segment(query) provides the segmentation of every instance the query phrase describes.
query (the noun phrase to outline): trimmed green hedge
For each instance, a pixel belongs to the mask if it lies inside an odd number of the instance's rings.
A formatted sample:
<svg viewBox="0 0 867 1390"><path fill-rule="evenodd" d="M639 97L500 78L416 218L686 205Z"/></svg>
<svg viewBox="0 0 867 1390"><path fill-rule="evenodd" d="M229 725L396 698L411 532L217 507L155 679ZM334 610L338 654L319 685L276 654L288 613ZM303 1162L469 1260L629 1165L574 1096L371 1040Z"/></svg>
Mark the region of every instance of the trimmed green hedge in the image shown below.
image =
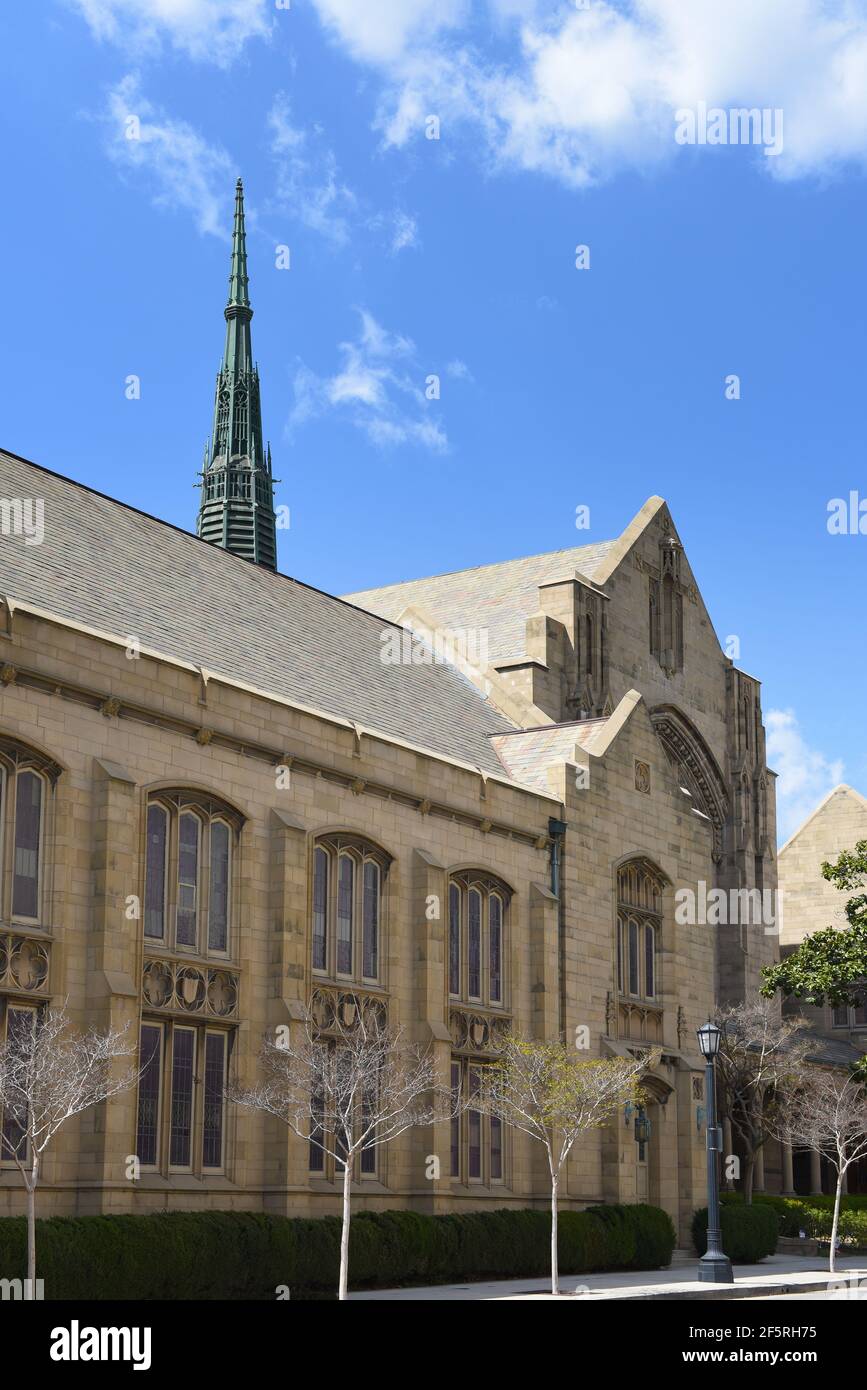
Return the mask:
<svg viewBox="0 0 867 1390"><path fill-rule="evenodd" d="M143 1300L274 1299L282 1285L294 1296L337 1291L341 1221L335 1217L304 1219L249 1213L209 1212L57 1218L37 1222L37 1276L43 1280L47 1300ZM359 1212L350 1226L350 1280L353 1287L460 1281L500 1276L537 1277L549 1272L551 1216L545 1211L503 1209L433 1217L410 1211ZM604 1270L653 1268L669 1264L676 1239L668 1214L647 1205L631 1205L559 1213L558 1244L561 1273L568 1275ZM0 1278L23 1278L25 1273L26 1224L23 1218L0 1219Z"/></svg>
<svg viewBox="0 0 867 1390"><path fill-rule="evenodd" d="M768 1205L755 1204L751 1206L725 1203L721 1206L721 1229L723 1249L733 1263L755 1263L776 1252L778 1234L778 1220L776 1212ZM695 1213L692 1224L693 1242L700 1256L707 1250L707 1208L702 1208Z"/></svg>
<svg viewBox="0 0 867 1390"><path fill-rule="evenodd" d="M753 1205L774 1209L777 1216L780 1236L797 1238L802 1230L811 1238L830 1238L833 1221L834 1198L828 1195L793 1198L772 1194L760 1193L753 1196ZM839 1235L843 1241L861 1247L867 1247L867 1197L858 1194L842 1197ZM722 1199L724 1204L730 1206L743 1206L743 1196L738 1193L724 1193Z"/></svg>

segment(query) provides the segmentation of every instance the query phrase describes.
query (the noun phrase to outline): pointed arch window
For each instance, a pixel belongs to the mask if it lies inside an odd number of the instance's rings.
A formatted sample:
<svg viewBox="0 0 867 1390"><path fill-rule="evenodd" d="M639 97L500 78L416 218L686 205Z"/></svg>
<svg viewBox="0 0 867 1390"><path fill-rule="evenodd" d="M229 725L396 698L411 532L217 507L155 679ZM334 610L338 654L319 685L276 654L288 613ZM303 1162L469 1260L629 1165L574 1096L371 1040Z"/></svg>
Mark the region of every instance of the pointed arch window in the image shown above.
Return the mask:
<svg viewBox="0 0 867 1390"><path fill-rule="evenodd" d="M449 884L449 922L448 991L451 998L498 1007L505 1004L508 915L510 892L501 881L481 872L467 871L453 876Z"/></svg>
<svg viewBox="0 0 867 1390"><path fill-rule="evenodd" d="M449 994L456 996L460 994L461 976L461 891L459 886L454 882L449 885Z"/></svg>
<svg viewBox="0 0 867 1390"><path fill-rule="evenodd" d="M314 970L325 970L327 958L327 923L330 857L327 851L319 845L314 852L313 921L313 956L312 961Z"/></svg>
<svg viewBox="0 0 867 1390"><path fill-rule="evenodd" d="M617 878L616 966L618 991L625 996L649 1000L657 1000L659 992L659 953L664 887L662 876L647 861L639 860L620 867Z"/></svg>
<svg viewBox="0 0 867 1390"><path fill-rule="evenodd" d="M349 834L322 836L313 848L312 937L311 965L315 973L337 979L373 983L381 982L385 894L385 882L392 859L385 852L360 837Z"/></svg>
<svg viewBox="0 0 867 1390"><path fill-rule="evenodd" d="M234 859L242 818L226 804L192 793L169 791L155 793L148 803L146 817L144 917L144 940L154 943L161 942L180 951L224 957L230 953L234 884Z"/></svg>
<svg viewBox="0 0 867 1390"><path fill-rule="evenodd" d="M50 898L46 873L46 853L49 840L49 819L53 810L54 789L62 768L43 753L0 734L0 919L38 925L45 923L50 914Z"/></svg>
<svg viewBox="0 0 867 1390"><path fill-rule="evenodd" d="M213 819L210 826L210 884L208 918L208 947L210 951L225 953L228 947L228 936L231 848L231 831L227 822L221 819Z"/></svg>
<svg viewBox="0 0 867 1390"><path fill-rule="evenodd" d="M147 818L146 881L145 904L145 936L160 940L165 937L165 915L168 857L168 837L169 815L167 808L159 803L148 805Z"/></svg>
<svg viewBox="0 0 867 1390"><path fill-rule="evenodd" d="M34 922L39 918L39 893L43 814L44 786L43 776L30 769L19 772L17 778L15 808L12 916Z"/></svg>

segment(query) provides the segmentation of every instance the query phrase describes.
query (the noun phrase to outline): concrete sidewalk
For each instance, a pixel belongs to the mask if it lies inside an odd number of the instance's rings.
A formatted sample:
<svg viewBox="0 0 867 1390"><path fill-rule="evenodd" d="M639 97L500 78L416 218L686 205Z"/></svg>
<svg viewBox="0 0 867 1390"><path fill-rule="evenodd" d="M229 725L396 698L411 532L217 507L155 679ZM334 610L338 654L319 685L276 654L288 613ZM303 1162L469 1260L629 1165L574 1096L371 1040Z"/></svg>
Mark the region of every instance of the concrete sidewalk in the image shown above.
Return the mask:
<svg viewBox="0 0 867 1390"><path fill-rule="evenodd" d="M669 1269L560 1276L561 1297L580 1297L592 1301L666 1299L671 1300L753 1298L789 1292L825 1292L831 1287L840 1289L840 1297L867 1299L867 1266L864 1257L838 1260L837 1275L829 1276L826 1259L778 1254L757 1264L735 1266L735 1283L731 1286L700 1284L697 1279L697 1256L677 1251ZM441 1301L493 1301L552 1300L549 1279L530 1278L425 1287L353 1292L349 1297L353 1300Z"/></svg>

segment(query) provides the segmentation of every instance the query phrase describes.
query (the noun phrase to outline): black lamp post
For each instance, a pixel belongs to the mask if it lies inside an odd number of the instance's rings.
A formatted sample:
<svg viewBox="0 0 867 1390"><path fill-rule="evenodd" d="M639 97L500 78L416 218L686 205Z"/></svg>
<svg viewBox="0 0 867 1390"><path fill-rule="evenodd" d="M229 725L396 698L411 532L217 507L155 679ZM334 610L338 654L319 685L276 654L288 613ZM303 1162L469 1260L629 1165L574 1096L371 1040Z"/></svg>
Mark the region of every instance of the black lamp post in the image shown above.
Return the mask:
<svg viewBox="0 0 867 1390"><path fill-rule="evenodd" d="M733 1283L732 1263L722 1250L720 1218L718 1155L722 1150L722 1130L716 1126L715 1060L720 1048L721 1030L710 1021L697 1030L699 1046L706 1063L707 1118L706 1123L707 1151L708 1222L706 1251L699 1261L698 1277L700 1282Z"/></svg>

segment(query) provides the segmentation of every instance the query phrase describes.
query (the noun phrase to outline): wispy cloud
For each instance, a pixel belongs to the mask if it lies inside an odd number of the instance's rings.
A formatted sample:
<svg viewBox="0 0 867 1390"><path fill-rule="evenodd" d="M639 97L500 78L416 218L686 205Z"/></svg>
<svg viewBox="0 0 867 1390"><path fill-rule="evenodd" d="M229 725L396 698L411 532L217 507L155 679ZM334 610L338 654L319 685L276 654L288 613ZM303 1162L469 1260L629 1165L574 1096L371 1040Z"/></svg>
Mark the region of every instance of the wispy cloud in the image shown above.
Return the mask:
<svg viewBox="0 0 867 1390"><path fill-rule="evenodd" d="M110 42L137 56L158 53L166 43L193 58L227 67L236 57L250 38L268 38L276 11L269 0L64 0L68 7L81 14L98 40Z"/></svg>
<svg viewBox="0 0 867 1390"><path fill-rule="evenodd" d="M531 0L488 0L489 23L462 0L313 0L326 30L358 61L375 69L382 79L377 124L388 146L423 138L424 118L434 112L450 140L461 127L475 131L474 145L490 164L544 172L573 187L585 186L627 168L644 169L685 154L674 138L676 111L697 106L779 108L784 112L784 149L773 159L756 150L743 152L779 179L812 176L867 162L867 0L689 0L635 0L630 4L592 0L585 6L536 4ZM718 158L722 151L709 146L703 154Z"/></svg>
<svg viewBox="0 0 867 1390"><path fill-rule="evenodd" d="M778 774L777 795L778 838L781 844L788 839L820 802L843 779L844 763L839 759L832 759L808 744L803 735L795 711L789 710L770 710L766 717L767 753L768 762Z"/></svg>
<svg viewBox="0 0 867 1390"><path fill-rule="evenodd" d="M372 214L364 210L364 201L343 180L335 153L328 145L323 129L316 124L306 128L296 123L288 96L280 91L275 97L267 117L271 151L276 171L276 187L274 201L282 212L338 246L345 246L355 226L377 233L393 255L418 244L417 219L402 209Z"/></svg>
<svg viewBox="0 0 867 1390"><path fill-rule="evenodd" d="M391 216L392 231L391 246L392 253L396 254L405 249L418 246L418 226L415 218L401 210L396 210Z"/></svg>
<svg viewBox="0 0 867 1390"><path fill-rule="evenodd" d="M446 374L456 380L463 380L469 382L473 382L474 378L467 365L462 359L454 359L447 364L446 369Z"/></svg>
<svg viewBox="0 0 867 1390"><path fill-rule="evenodd" d="M423 387L424 375L418 365L415 345L409 337L385 329L367 310L361 308L359 332L356 339L339 344L341 364L333 376L319 376L302 363L296 371L294 382L295 403L288 422L290 432L313 419L333 411L346 418L374 444L384 448L413 444L440 454L448 449L448 438L434 412L438 407L426 399Z"/></svg>
<svg viewBox="0 0 867 1390"><path fill-rule="evenodd" d="M210 143L192 126L161 111L145 98L136 75L128 74L110 91L104 117L108 132L107 153L120 169L140 175L156 205L191 212L201 232L226 237L231 224L227 209L237 171L228 153L221 147Z"/></svg>
<svg viewBox="0 0 867 1390"><path fill-rule="evenodd" d="M308 131L293 122L289 100L285 94L278 92L267 117L276 172L276 197L278 202L309 228L321 234L337 245L344 245L349 237L349 219L357 207L356 195L341 179L335 154L325 143L322 129L315 127Z"/></svg>

